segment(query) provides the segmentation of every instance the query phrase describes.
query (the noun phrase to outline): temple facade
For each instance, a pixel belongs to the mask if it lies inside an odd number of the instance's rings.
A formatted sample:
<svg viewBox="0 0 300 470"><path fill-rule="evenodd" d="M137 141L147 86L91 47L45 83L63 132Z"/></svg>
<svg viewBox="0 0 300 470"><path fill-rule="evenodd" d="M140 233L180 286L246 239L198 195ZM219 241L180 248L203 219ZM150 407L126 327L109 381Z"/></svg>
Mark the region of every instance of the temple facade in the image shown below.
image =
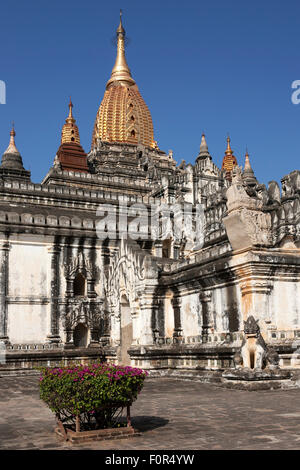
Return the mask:
<svg viewBox="0 0 300 470"><path fill-rule="evenodd" d="M86 153L82 147L71 101L53 165L40 184L33 184L15 142L15 129L11 131L9 146L3 155L0 170L0 370L29 369L37 365L100 359L143 367L152 370L220 370L237 366L236 356L245 338L244 323L253 317L267 346L278 355L279 366L287 368L298 367L298 346L300 340L300 172L296 170L281 179L281 186L272 180L267 187L257 181L247 152L241 167L234 155L229 136L221 170L213 163L204 134L194 164L176 163L171 152L165 154L154 139L151 114L132 76L125 57L125 31L121 20L117 32L117 57L95 120L90 151Z"/></svg>

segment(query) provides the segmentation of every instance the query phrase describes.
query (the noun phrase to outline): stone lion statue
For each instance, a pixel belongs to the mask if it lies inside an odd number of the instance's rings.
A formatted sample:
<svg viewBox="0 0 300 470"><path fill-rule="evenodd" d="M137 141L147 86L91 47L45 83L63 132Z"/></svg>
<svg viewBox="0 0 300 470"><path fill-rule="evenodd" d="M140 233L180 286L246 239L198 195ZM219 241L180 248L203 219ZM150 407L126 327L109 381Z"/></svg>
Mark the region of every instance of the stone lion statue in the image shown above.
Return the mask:
<svg viewBox="0 0 300 470"><path fill-rule="evenodd" d="M234 357L234 361L236 368L263 369L267 364L277 368L279 363L279 358L278 354L274 349L267 346L260 332L260 328L257 319L256 321L252 315L244 322L244 337L240 351L237 352Z"/></svg>

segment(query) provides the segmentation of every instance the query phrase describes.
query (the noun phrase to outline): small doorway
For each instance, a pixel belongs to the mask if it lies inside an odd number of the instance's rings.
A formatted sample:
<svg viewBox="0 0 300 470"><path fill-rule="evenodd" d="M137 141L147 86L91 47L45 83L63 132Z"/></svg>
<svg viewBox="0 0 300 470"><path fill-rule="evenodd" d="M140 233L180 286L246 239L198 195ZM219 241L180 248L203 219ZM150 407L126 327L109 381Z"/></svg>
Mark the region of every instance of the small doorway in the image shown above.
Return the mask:
<svg viewBox="0 0 300 470"><path fill-rule="evenodd" d="M73 283L73 288L74 296L85 296L86 294L86 280L84 276L80 273L77 273Z"/></svg>
<svg viewBox="0 0 300 470"><path fill-rule="evenodd" d="M74 346L77 347L87 348L88 336L88 329L84 324L80 323L75 327L73 334L73 338Z"/></svg>

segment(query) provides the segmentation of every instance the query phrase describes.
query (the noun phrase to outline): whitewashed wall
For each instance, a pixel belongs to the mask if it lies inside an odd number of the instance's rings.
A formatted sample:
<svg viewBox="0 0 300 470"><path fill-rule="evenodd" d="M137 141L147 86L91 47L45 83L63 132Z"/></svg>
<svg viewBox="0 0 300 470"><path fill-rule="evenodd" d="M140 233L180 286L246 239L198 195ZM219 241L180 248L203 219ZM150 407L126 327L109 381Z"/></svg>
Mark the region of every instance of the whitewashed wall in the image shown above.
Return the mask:
<svg viewBox="0 0 300 470"><path fill-rule="evenodd" d="M181 310L181 319L183 334L184 337L189 337L201 335L202 329L202 308L199 299L199 294L192 294L187 296L183 297L182 301Z"/></svg>
<svg viewBox="0 0 300 470"><path fill-rule="evenodd" d="M50 284L50 277L51 259L48 251L50 240L45 237L41 240L41 236L28 236L22 235L10 239L10 244L8 268L8 282L7 315L8 336L11 343L16 344L44 343L50 330L50 310L49 306Z"/></svg>
<svg viewBox="0 0 300 470"><path fill-rule="evenodd" d="M278 330L286 330L298 328L300 327L300 283L294 282L286 282L277 280L273 284L273 288L269 300L269 309L271 316L272 323L275 324Z"/></svg>

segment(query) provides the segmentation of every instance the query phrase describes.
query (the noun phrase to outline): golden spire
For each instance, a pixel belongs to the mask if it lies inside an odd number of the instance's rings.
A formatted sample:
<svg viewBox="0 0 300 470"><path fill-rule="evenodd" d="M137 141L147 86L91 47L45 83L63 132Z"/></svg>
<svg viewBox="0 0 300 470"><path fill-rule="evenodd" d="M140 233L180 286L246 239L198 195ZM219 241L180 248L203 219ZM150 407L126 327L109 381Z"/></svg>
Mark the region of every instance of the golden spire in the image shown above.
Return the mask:
<svg viewBox="0 0 300 470"><path fill-rule="evenodd" d="M69 114L66 120L66 123L72 123L70 124L74 123L73 124L77 121L73 118L72 111L73 105L72 103L71 98L70 96L69 107Z"/></svg>
<svg viewBox="0 0 300 470"><path fill-rule="evenodd" d="M231 141L229 135L227 138L227 148L225 154L228 155L232 155L233 153L232 148L231 150L230 143Z"/></svg>
<svg viewBox="0 0 300 470"><path fill-rule="evenodd" d="M71 143L72 142L80 145L80 141L79 132L77 125L75 123L76 121L73 116L72 111L73 105L70 97L69 106L69 114L65 121L65 123L62 129L61 140L61 144L67 143Z"/></svg>
<svg viewBox="0 0 300 470"><path fill-rule="evenodd" d="M141 144L147 147L158 148L157 144L154 140L152 118L149 110L141 95L135 82L130 73L125 57L124 41L125 37L125 31L122 24L122 18L120 12L120 23L117 30L118 45L116 62L112 72L110 80L107 83L103 99L98 110L94 126L92 141L92 148L97 147L97 140L109 142L117 142L135 145Z"/></svg>
<svg viewBox="0 0 300 470"><path fill-rule="evenodd" d="M5 152L4 152L5 154L10 153L19 154L19 152L16 147L14 138L16 134L14 128L14 121L12 124L12 129L10 132L10 140L9 145Z"/></svg>
<svg viewBox="0 0 300 470"><path fill-rule="evenodd" d="M237 164L237 162L236 158L233 154L233 150L231 148L230 143L231 141L229 135L227 138L227 149L226 149L222 164L222 170L225 170L226 172L227 173L232 171L234 166L238 165Z"/></svg>
<svg viewBox="0 0 300 470"><path fill-rule="evenodd" d="M131 75L131 73L126 60L125 53L125 30L122 24L122 10L120 10L120 23L117 29L117 55L116 59L115 64L112 70L111 76L106 85L106 89L108 89L110 85L114 82L123 82L126 86L130 86L135 84L135 82Z"/></svg>

